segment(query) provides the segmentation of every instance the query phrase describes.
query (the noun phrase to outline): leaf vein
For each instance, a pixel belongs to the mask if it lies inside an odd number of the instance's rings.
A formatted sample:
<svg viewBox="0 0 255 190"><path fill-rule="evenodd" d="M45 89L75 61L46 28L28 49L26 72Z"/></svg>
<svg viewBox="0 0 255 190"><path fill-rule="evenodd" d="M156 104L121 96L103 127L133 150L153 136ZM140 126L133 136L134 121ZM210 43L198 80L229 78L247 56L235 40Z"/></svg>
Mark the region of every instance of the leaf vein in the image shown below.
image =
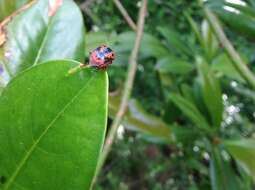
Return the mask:
<svg viewBox="0 0 255 190"><path fill-rule="evenodd" d="M77 93L63 108L63 109L59 111L55 118L50 122L42 133L32 145L21 161L18 164L16 169L6 184L3 190L8 190L13 183L16 178L24 165L25 165L27 161L42 139L47 133L48 131L53 125L60 117L63 113L64 114L67 109L79 96L92 80L94 77L92 76L88 81Z"/></svg>

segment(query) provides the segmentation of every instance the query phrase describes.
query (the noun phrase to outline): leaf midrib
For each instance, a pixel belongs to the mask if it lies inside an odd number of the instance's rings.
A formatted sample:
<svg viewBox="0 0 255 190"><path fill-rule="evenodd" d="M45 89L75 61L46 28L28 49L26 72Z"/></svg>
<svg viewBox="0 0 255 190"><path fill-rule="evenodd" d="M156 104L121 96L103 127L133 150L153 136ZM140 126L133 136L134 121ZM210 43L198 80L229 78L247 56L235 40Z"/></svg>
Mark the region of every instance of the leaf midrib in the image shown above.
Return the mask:
<svg viewBox="0 0 255 190"><path fill-rule="evenodd" d="M59 118L61 115L65 113L65 112L68 108L79 96L92 80L93 79L96 77L92 76L84 86L78 91L76 95L74 95L72 99L58 112L55 118L50 122L42 133L34 142L25 155L21 160L17 166L16 170L15 170L6 184L3 190L8 190L13 183L14 181L17 177L22 168L26 163L35 149L42 139L53 125Z"/></svg>
<svg viewBox="0 0 255 190"><path fill-rule="evenodd" d="M32 66L36 65L41 57L43 50L45 46L46 40L47 42L47 38L51 25L52 27L52 18L49 18L49 21L47 25L46 23L46 31L44 36L40 44L40 46L37 54L34 61Z"/></svg>

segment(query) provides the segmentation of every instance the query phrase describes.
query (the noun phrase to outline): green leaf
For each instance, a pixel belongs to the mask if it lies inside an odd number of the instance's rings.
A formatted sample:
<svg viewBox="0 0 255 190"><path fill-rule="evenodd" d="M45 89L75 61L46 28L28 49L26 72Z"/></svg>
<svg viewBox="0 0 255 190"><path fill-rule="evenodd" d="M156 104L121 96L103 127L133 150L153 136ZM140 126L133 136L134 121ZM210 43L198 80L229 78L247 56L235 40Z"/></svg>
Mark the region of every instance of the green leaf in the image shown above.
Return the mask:
<svg viewBox="0 0 255 190"><path fill-rule="evenodd" d="M215 147L213 149L210 161L210 175L212 190L244 190L243 185L240 178L237 175L233 169L229 161L223 159L219 149Z"/></svg>
<svg viewBox="0 0 255 190"><path fill-rule="evenodd" d="M30 1L32 0L0 0L0 21L1 21L6 17L8 16L16 10L21 7L25 4L29 2Z"/></svg>
<svg viewBox="0 0 255 190"><path fill-rule="evenodd" d="M0 176L7 181L3 184L0 183L0 189L4 190L15 189L39 190L52 189L56 189L67 190L74 189L78 190L89 189L96 167L98 158L101 150L105 132L107 116L107 102L108 82L106 73L104 72L87 69L67 77L67 73L70 68L78 65L78 62L64 60L60 61L50 61L33 67L21 73L10 82L3 92L0 98L0 142L1 146L0 153Z"/></svg>
<svg viewBox="0 0 255 190"><path fill-rule="evenodd" d="M218 127L216 128L220 127L222 121L223 113L223 108L222 95L220 85L218 80L214 75L214 73L210 70L208 65L200 59L196 62L198 63L198 68L200 79L200 83L202 88L203 98L203 99L208 110L209 111L213 126Z"/></svg>
<svg viewBox="0 0 255 190"><path fill-rule="evenodd" d="M148 57L153 57L160 58L169 54L169 53L167 50L158 39L151 35L145 32L142 39L140 51L143 56ZM120 52L129 52L133 49L133 45L135 41L135 33L133 32L124 32L119 35L117 39L118 44L114 46L114 50L115 49Z"/></svg>
<svg viewBox="0 0 255 190"><path fill-rule="evenodd" d="M159 118L153 115L146 112L138 102L137 100L133 99L129 102L128 109L125 115L123 122L124 126L129 127L127 128L143 132L165 141L169 141L171 137L171 131L170 127ZM120 96L110 96L109 99L109 113L112 118L114 118L115 117L119 107L120 101Z"/></svg>
<svg viewBox="0 0 255 190"><path fill-rule="evenodd" d="M210 6L210 7L220 18L224 23L231 27L231 29L235 30L237 32L253 39L255 32L255 21L254 23L255 17L253 16L251 16L251 12L247 11L244 11L239 8L239 10L238 10L236 5L235 7L236 11L237 9L237 12L226 10L226 5L222 3L220 4L218 4ZM233 8L233 7L234 6L230 7ZM229 3L228 6L229 8Z"/></svg>
<svg viewBox="0 0 255 190"><path fill-rule="evenodd" d="M185 98L194 103L196 103L195 98L193 93L193 89L188 85L186 84L182 84L181 86L181 90L182 94L184 97Z"/></svg>
<svg viewBox="0 0 255 190"><path fill-rule="evenodd" d="M177 52L181 54L185 53L187 55L193 56L192 55L193 52L191 48L189 48L188 44L184 42L185 41L181 39L181 35L176 31L172 28L168 26L169 27L157 27L157 29L161 34L166 39L168 43L171 47L172 50L176 50Z"/></svg>
<svg viewBox="0 0 255 190"><path fill-rule="evenodd" d="M65 0L53 16L49 16L50 7L49 5L49 1L44 0L40 0L29 8L14 17L5 27L5 33L6 41L0 50L0 64L4 65L5 69L5 80L8 81L19 72L25 69L44 61L56 59L72 59L83 62L84 56L84 32L83 19L80 11L76 4L71 0Z"/></svg>
<svg viewBox="0 0 255 190"><path fill-rule="evenodd" d="M196 107L190 100L186 99L179 95L174 93L173 92L170 96L170 99L183 113L185 115L199 128L208 132L210 129L209 125L204 117L199 111Z"/></svg>
<svg viewBox="0 0 255 190"><path fill-rule="evenodd" d="M204 43L204 50L207 57L210 62L216 54L219 49L219 45L217 40L214 34L212 29L209 24L206 20L203 20L201 27L202 36Z"/></svg>
<svg viewBox="0 0 255 190"><path fill-rule="evenodd" d="M255 159L255 139L241 139L239 140L225 141L224 144L226 148L233 157L238 161L239 161L245 170L253 179L255 182L255 162L254 157Z"/></svg>
<svg viewBox="0 0 255 190"><path fill-rule="evenodd" d="M185 14L185 15L191 27L197 38L199 42L202 47L205 47L206 45L205 43L202 35L197 24L191 16L186 13Z"/></svg>
<svg viewBox="0 0 255 190"><path fill-rule="evenodd" d="M179 58L172 56L169 55L169 56L163 58L158 61L156 66L156 70L157 70L161 73L167 73L178 74L182 74L184 75L192 71L193 70L193 66L189 63L186 61L182 60Z"/></svg>

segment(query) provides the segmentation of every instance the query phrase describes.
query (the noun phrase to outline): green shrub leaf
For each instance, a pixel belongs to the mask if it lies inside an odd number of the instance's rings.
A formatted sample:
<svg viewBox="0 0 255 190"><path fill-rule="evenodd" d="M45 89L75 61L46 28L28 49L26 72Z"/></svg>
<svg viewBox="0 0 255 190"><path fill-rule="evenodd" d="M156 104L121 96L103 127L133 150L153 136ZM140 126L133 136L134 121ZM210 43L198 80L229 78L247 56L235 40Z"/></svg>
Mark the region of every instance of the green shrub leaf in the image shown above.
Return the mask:
<svg viewBox="0 0 255 190"><path fill-rule="evenodd" d="M208 65L206 63L198 61L198 68L200 77L200 81L202 89L203 94L203 98L210 115L212 122L215 127L220 127L222 121L223 113L223 108L222 95L220 86L219 82L212 71L210 70Z"/></svg>
<svg viewBox="0 0 255 190"><path fill-rule="evenodd" d="M254 161L255 155L255 139L242 139L240 140L230 141L226 141L224 144L226 148L235 159L239 161L244 168L249 174L251 177L252 175L254 182L255 180L255 159Z"/></svg>
<svg viewBox="0 0 255 190"><path fill-rule="evenodd" d="M161 73L181 74L185 75L186 74L192 71L193 67L191 64L185 61L173 56L168 56L159 60L156 66L156 69Z"/></svg>
<svg viewBox="0 0 255 190"><path fill-rule="evenodd" d="M108 81L106 72L96 71L88 69L84 70L79 73L69 76L66 75L71 66L77 66L78 62L68 61L51 61L46 63L40 64L21 73L10 82L3 92L0 98L0 142L1 146L0 151L0 176L6 180L5 184L0 184L0 189L6 190L15 189L39 190L54 189L68 190L73 189L78 190L89 189L96 167L102 145L105 132L107 113Z"/></svg>
<svg viewBox="0 0 255 190"><path fill-rule="evenodd" d="M133 99L129 101L128 109L123 120L123 124L130 129L136 130L137 131L141 131L146 134L151 135L164 141L169 141L171 138L172 133L171 132L171 128L158 117L155 116L146 112L142 107L137 100ZM109 111L110 117L114 118L115 117L119 107L120 101L120 96L110 96L109 101Z"/></svg>
<svg viewBox="0 0 255 190"><path fill-rule="evenodd" d="M235 173L235 172L231 166L231 163L228 161L223 159L223 158L219 149L215 147L213 149L210 161L210 175L212 190L230 190L228 189L235 190L242 190L246 188L242 187L245 185L243 184L242 184L240 179Z"/></svg>

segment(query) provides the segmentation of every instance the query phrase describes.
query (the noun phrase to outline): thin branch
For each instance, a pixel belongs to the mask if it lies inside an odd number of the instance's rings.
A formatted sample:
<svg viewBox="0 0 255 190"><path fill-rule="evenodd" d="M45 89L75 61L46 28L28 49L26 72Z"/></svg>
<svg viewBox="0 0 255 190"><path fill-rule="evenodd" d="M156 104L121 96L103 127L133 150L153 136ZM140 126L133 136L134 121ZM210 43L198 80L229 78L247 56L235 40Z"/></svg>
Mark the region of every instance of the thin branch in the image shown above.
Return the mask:
<svg viewBox="0 0 255 190"><path fill-rule="evenodd" d="M100 19L95 15L93 13L90 8L90 6L94 3L95 3L96 0L87 0L85 1L79 5L80 9L87 15L88 15L95 24L100 24Z"/></svg>
<svg viewBox="0 0 255 190"><path fill-rule="evenodd" d="M116 133L117 130L121 122L127 108L129 99L132 91L135 76L137 68L137 60L139 49L140 47L143 34L144 25L146 13L147 5L147 0L143 0L142 5L139 12L138 24L135 42L134 47L131 53L129 60L129 66L125 84L122 97L120 106L112 125L111 124L110 130L106 139L103 151L101 156L99 162L97 170L96 175L98 175L98 173L102 167L111 149Z"/></svg>
<svg viewBox="0 0 255 190"><path fill-rule="evenodd" d="M83 9L88 9L90 6L92 4L96 1L94 0L88 0L84 1L84 2L80 4L80 8Z"/></svg>
<svg viewBox="0 0 255 190"><path fill-rule="evenodd" d="M242 77L255 89L255 78L254 74L250 71L246 64L242 59L231 43L227 38L216 17L208 8L204 7L205 14L215 33L218 39L224 47L227 52L231 58L234 66L239 72Z"/></svg>
<svg viewBox="0 0 255 190"><path fill-rule="evenodd" d="M137 26L136 25L132 19L129 15L128 13L119 0L113 0L113 2L114 2L116 6L119 10L125 19L128 24L132 29L132 30L136 31L137 30Z"/></svg>

